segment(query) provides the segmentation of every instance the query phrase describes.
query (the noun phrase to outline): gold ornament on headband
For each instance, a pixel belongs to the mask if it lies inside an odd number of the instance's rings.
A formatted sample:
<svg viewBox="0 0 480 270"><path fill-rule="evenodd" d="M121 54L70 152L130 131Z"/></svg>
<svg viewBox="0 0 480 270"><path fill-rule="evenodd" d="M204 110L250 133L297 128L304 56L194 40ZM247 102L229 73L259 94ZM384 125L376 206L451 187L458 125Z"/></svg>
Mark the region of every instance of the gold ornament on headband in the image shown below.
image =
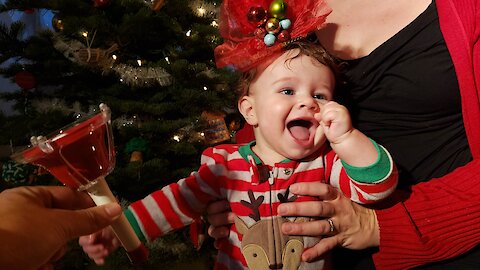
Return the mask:
<svg viewBox="0 0 480 270"><path fill-rule="evenodd" d="M250 8L247 14L247 17L250 22L258 24L256 30L255 28L254 35L258 38L263 39L266 46L272 46L276 41L283 42L290 40L290 32L286 30L290 28L292 22L287 18L285 18L286 10L287 6L283 0L274 0L270 5L268 13L263 7L259 6L255 6Z"/></svg>

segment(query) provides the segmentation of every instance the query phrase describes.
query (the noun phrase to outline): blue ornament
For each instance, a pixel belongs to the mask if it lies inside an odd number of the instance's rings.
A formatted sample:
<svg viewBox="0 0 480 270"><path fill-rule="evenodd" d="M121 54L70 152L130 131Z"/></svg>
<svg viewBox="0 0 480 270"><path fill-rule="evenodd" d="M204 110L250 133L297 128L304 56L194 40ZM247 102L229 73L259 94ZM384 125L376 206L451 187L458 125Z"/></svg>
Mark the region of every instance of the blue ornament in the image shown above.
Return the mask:
<svg viewBox="0 0 480 270"><path fill-rule="evenodd" d="M286 29L290 28L291 24L291 21L288 19L284 19L280 21L280 26L283 28L281 29Z"/></svg>
<svg viewBox="0 0 480 270"><path fill-rule="evenodd" d="M235 72L237 71L236 67L232 64L228 64L230 65L225 66L225 70L229 71L230 72Z"/></svg>
<svg viewBox="0 0 480 270"><path fill-rule="evenodd" d="M275 35L269 33L267 34L266 34L264 38L264 42L266 45L267 46L272 46L275 42L276 38Z"/></svg>

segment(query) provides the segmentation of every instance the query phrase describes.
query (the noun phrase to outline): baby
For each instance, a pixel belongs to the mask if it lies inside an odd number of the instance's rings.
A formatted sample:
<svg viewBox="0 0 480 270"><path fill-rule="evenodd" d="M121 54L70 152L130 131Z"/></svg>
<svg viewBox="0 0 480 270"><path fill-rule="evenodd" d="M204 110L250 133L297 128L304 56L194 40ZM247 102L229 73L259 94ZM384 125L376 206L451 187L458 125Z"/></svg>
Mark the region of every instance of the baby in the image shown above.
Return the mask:
<svg viewBox="0 0 480 270"><path fill-rule="evenodd" d="M338 188L354 201L361 203L375 202L384 199L396 188L397 176L393 162L387 151L353 127L347 109L332 100L335 83L335 63L320 45L303 40L307 34L317 29L324 21L330 10L322 1L265 1L227 0L222 3L220 31L225 42L214 50L218 67L229 65L243 73L239 86L240 93L238 108L248 124L253 125L255 140L245 145L227 144L210 147L203 152L199 169L185 178L154 192L142 200L132 203L125 213L140 238L149 241L172 231L188 225L201 216L210 202L221 199L229 201L231 209L237 216L235 224L231 229L227 244L220 247L216 262L215 269L325 269L329 266L322 260L311 263L302 262L300 257L304 249L311 247L317 242L318 238L288 236L281 233L280 226L285 222L300 222L306 218L286 218L277 215L277 206L282 202L314 200L315 198L295 196L289 193L289 187L292 183L319 181L328 183ZM81 237L80 242L86 252L99 264L110 251L115 238L108 228L92 237ZM328 220L331 230L335 228L332 220ZM269 27L271 20L276 25ZM273 26L279 28L271 32Z"/></svg>

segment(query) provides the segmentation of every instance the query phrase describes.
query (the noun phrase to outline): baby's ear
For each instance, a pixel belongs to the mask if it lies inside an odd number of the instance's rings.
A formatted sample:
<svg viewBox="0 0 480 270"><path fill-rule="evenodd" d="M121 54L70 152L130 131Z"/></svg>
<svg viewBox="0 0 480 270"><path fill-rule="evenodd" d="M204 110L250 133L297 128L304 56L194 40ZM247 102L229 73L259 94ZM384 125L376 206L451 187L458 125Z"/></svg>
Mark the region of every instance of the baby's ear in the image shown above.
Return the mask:
<svg viewBox="0 0 480 270"><path fill-rule="evenodd" d="M243 116L247 123L253 126L257 125L257 119L254 107L254 102L251 96L243 96L238 102L238 108L240 112Z"/></svg>

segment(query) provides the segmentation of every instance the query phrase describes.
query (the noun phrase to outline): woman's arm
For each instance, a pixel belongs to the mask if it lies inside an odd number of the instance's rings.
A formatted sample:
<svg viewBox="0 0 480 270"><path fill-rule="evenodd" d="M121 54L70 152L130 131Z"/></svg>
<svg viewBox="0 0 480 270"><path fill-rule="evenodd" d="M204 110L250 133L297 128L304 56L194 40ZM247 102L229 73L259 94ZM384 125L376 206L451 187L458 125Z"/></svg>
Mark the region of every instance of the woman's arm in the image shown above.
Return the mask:
<svg viewBox="0 0 480 270"><path fill-rule="evenodd" d="M374 255L375 264L379 268L398 269L411 267L435 261L443 260L462 254L480 243L480 161L474 160L468 164L441 178L433 179L426 183L418 184L412 187L412 193L403 203L399 203L387 209L376 211L378 221L380 229L380 251Z"/></svg>

